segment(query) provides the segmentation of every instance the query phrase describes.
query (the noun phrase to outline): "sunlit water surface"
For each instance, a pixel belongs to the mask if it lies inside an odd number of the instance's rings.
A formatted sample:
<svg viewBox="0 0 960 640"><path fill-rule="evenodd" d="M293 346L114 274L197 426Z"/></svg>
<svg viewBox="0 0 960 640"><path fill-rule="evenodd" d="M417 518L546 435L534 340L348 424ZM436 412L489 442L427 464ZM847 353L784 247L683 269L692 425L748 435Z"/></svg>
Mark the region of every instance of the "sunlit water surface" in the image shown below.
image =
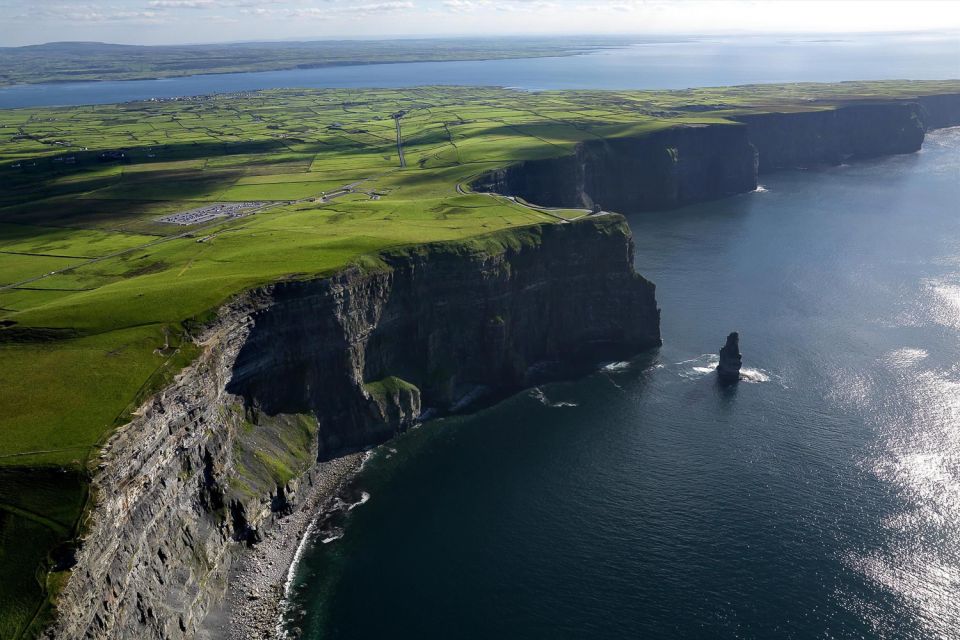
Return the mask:
<svg viewBox="0 0 960 640"><path fill-rule="evenodd" d="M277 88L315 88L406 87L428 85L506 86L529 90L566 89L664 89L783 82L895 79L960 79L960 35L953 33L805 36L748 36L697 38L680 38L671 42L650 42L571 57L387 64L208 75L152 80L19 85L0 89L0 108L52 105L99 104L148 99Z"/></svg>
<svg viewBox="0 0 960 640"><path fill-rule="evenodd" d="M956 638L960 618L960 128L932 134L920 153L828 169L779 173L763 179L766 190L672 212L632 216L638 270L657 282L665 344L661 350L630 363L615 363L582 381L538 387L478 415L431 422L376 451L358 482L370 500L348 513L343 531L317 532L295 574L287 623L308 638L849 638ZM727 391L717 386L711 368L726 334L739 329L750 379Z"/></svg>

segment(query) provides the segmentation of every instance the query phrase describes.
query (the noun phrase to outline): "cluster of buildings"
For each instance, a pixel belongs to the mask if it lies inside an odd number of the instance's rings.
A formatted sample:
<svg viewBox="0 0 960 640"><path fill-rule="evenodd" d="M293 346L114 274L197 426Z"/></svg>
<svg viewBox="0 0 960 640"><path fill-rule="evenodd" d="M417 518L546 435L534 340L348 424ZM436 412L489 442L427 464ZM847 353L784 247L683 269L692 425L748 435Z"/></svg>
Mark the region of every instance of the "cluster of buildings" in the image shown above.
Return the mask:
<svg viewBox="0 0 960 640"><path fill-rule="evenodd" d="M252 201L248 202L216 203L166 216L158 220L161 222L185 226L199 224L219 218L228 218L239 217L247 214L249 209L254 209L264 206L267 202Z"/></svg>

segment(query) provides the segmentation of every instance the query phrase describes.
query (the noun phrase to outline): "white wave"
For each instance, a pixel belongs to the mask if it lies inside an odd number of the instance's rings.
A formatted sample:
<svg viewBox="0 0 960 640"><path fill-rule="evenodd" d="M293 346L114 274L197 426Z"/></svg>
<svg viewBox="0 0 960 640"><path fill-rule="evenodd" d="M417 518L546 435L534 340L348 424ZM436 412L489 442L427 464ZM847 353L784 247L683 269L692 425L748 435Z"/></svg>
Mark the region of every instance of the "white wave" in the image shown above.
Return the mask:
<svg viewBox="0 0 960 640"><path fill-rule="evenodd" d="M703 354L699 357L675 363L683 368L679 371L679 376L689 379L698 379L715 372L719 363L719 356L715 354ZM750 383L760 383L769 382L772 377L770 373L764 370L757 368L743 367L740 373L740 380Z"/></svg>
<svg viewBox="0 0 960 640"><path fill-rule="evenodd" d="M324 544L329 544L335 541L344 537L344 531L340 531L320 540Z"/></svg>
<svg viewBox="0 0 960 640"><path fill-rule="evenodd" d="M361 462L357 471L358 473L363 470L369 460L373 458L377 450L371 448L365 451L364 452L362 457Z"/></svg>
<svg viewBox="0 0 960 640"><path fill-rule="evenodd" d="M604 377L615 387L620 391L624 391L624 388L616 382L613 378L613 377L606 373L604 373Z"/></svg>
<svg viewBox="0 0 960 640"><path fill-rule="evenodd" d="M631 362L622 361L610 363L601 368L603 369L601 370L610 372L615 371L621 371L627 369L631 366Z"/></svg>
<svg viewBox="0 0 960 640"><path fill-rule="evenodd" d="M710 353L706 353L691 359L680 361L673 364L682 365L691 363L695 363L704 362L711 363L715 365L719 362L719 355Z"/></svg>
<svg viewBox="0 0 960 640"><path fill-rule="evenodd" d="M309 523L307 528L301 538L289 567L284 585L284 592L283 603L281 603L281 609L285 608L285 604L290 598L295 572L304 552L308 541L311 537L316 523L316 518Z"/></svg>
<svg viewBox="0 0 960 640"><path fill-rule="evenodd" d="M574 407L579 406L575 403L562 401L554 402L550 401L540 387L536 387L530 391L529 396L537 400L543 405L547 407L554 408Z"/></svg>
<svg viewBox="0 0 960 640"><path fill-rule="evenodd" d="M753 383L758 383L769 382L771 378L769 374L761 369L749 368L742 368L740 374L740 379L743 381Z"/></svg>
<svg viewBox="0 0 960 640"><path fill-rule="evenodd" d="M708 374L714 372L719 361L719 356L715 354L702 354L696 358L682 361L674 364L682 367L679 373L680 376L689 379L696 379Z"/></svg>
<svg viewBox="0 0 960 640"><path fill-rule="evenodd" d="M352 503L347 505L347 510L350 511L359 506L364 504L370 500L371 496L368 492L361 492L361 497L358 502Z"/></svg>

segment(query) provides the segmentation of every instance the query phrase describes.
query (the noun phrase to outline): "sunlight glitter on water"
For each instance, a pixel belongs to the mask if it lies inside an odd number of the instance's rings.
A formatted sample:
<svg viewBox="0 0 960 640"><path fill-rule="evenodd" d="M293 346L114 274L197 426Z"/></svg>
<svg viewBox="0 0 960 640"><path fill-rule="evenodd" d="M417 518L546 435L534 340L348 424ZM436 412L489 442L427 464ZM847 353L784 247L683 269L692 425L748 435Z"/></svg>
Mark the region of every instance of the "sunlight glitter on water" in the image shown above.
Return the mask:
<svg viewBox="0 0 960 640"><path fill-rule="evenodd" d="M848 556L850 566L901 599L929 638L953 638L960 627L960 609L956 606L960 591L960 384L955 371L940 372L917 370L927 356L925 350L899 349L888 354L883 360L896 366L900 392L882 405L887 408L879 418L888 421L883 427L880 453L866 464L874 475L895 489L902 499L902 508L882 520L891 541L886 547ZM874 623L882 633L885 623L878 618Z"/></svg>

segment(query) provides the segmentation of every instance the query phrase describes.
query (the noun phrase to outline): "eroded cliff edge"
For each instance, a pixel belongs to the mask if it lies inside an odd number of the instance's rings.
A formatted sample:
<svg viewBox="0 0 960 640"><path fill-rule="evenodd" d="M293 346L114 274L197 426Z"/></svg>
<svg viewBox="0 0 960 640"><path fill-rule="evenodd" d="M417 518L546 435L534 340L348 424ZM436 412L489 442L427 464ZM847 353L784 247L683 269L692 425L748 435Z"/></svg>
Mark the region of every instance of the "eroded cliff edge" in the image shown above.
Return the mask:
<svg viewBox="0 0 960 640"><path fill-rule="evenodd" d="M92 486L98 503L70 579L58 602L58 622L48 635L57 638L190 638L224 590L232 559L307 493L317 478L318 461L387 439L416 420L427 407L445 412L492 400L542 380L579 373L604 358L623 358L661 344L654 285L634 272L632 237L623 217L603 214L573 223L525 227L465 241L387 252L329 278L277 283L242 295L220 309L218 318L196 338L204 352L173 384L142 407L135 419L115 434L104 451Z"/></svg>
<svg viewBox="0 0 960 640"><path fill-rule="evenodd" d="M590 140L577 144L572 156L526 161L486 173L472 184L474 190L521 197L529 202L550 206L574 208L600 206L608 210L625 213L666 209L752 190L757 187L757 151L748 139L746 125L679 125L640 136Z"/></svg>
<svg viewBox="0 0 960 640"><path fill-rule="evenodd" d="M848 161L919 151L927 130L960 125L960 94L942 94L903 100L875 102L863 101L808 110L731 115L732 123L681 125L643 135L585 141L575 146L572 155L521 162L480 175L471 185L474 190L518 197L535 205L576 208L598 206L623 213L663 210L755 190L759 175L775 170L839 164Z"/></svg>

